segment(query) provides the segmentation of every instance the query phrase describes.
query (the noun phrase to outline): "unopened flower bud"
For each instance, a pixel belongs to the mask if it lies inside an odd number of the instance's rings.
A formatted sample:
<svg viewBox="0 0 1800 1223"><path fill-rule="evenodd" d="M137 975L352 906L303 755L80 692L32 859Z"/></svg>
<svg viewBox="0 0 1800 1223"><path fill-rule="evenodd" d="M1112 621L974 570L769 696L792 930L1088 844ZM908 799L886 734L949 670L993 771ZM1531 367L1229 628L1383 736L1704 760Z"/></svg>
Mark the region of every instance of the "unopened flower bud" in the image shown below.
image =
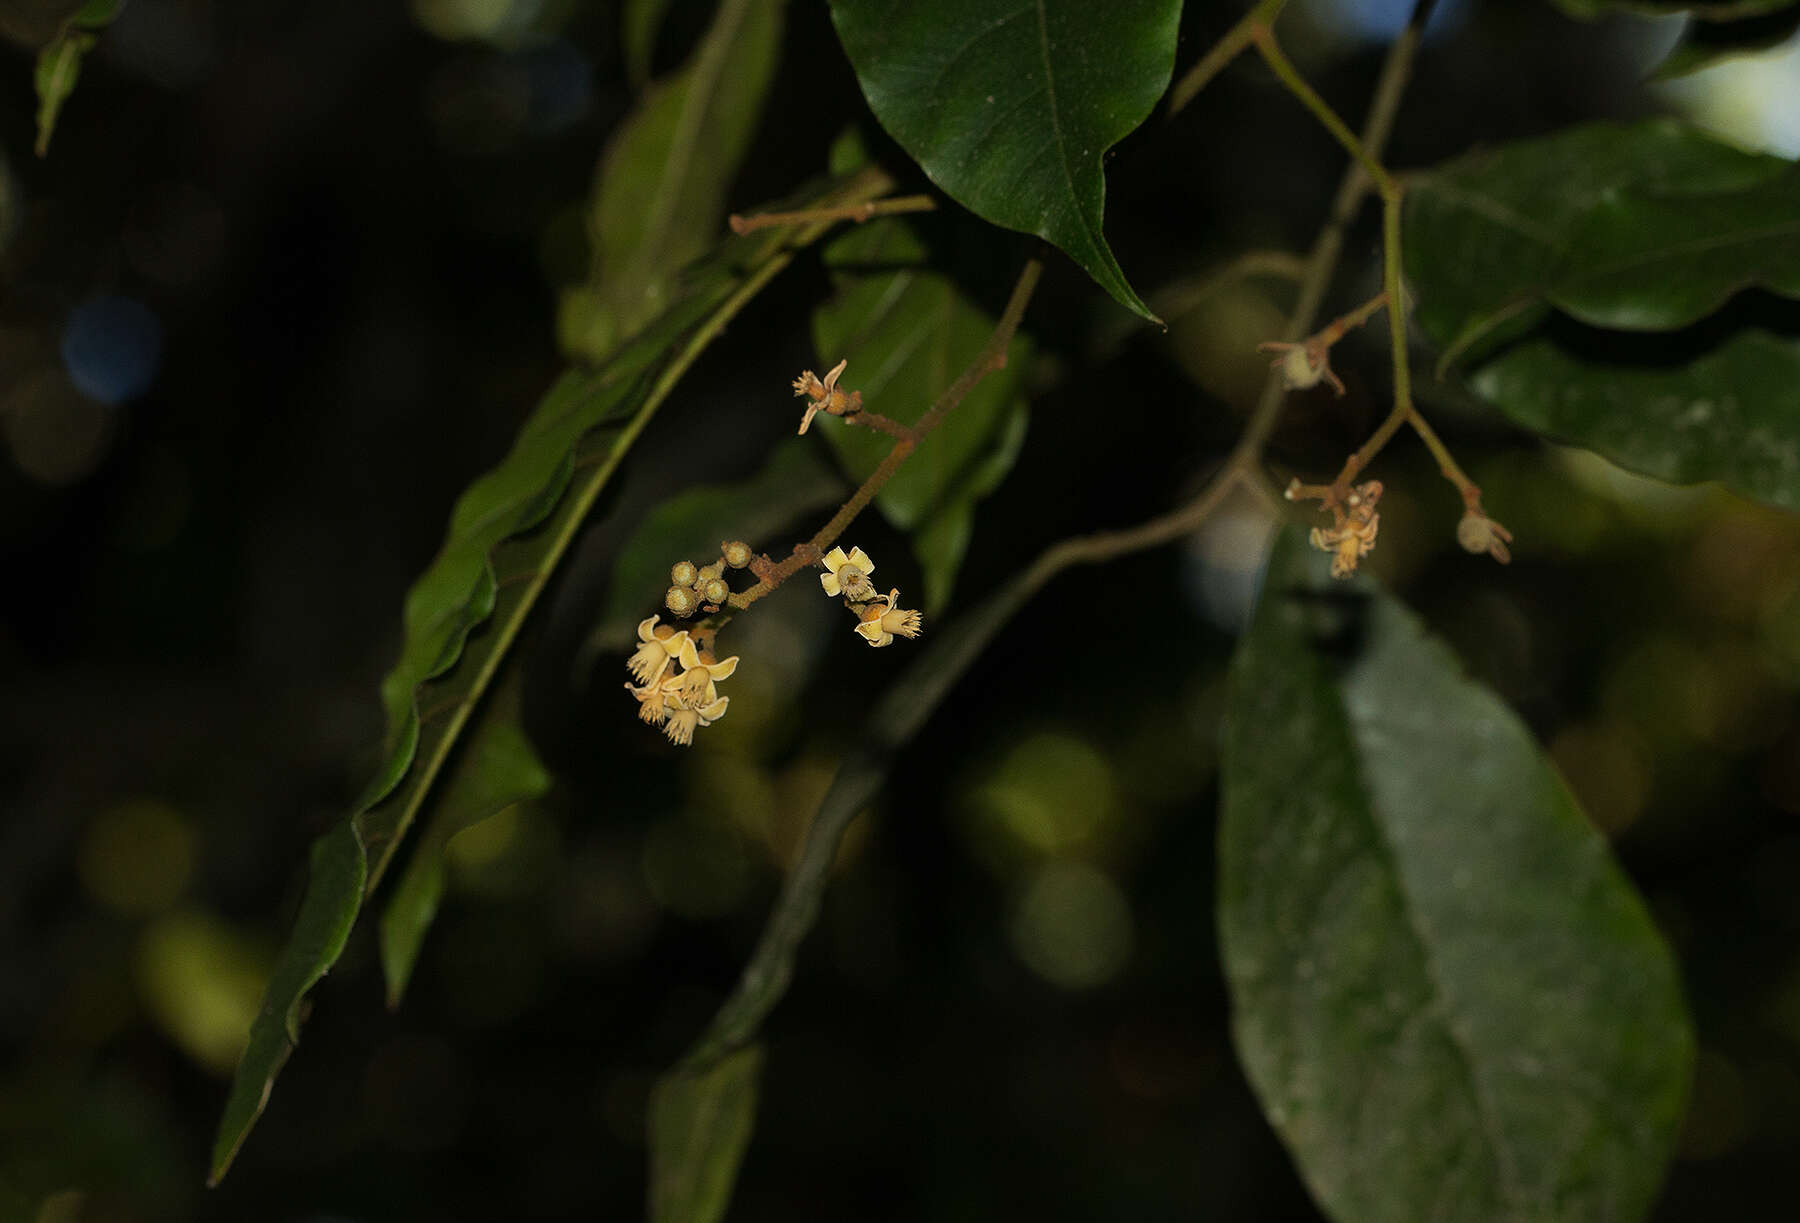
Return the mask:
<svg viewBox="0 0 1800 1223"><path fill-rule="evenodd" d="M753 556L750 546L745 541L727 541L722 546L722 551L725 564L734 569L742 569L748 566Z"/></svg>
<svg viewBox="0 0 1800 1223"><path fill-rule="evenodd" d="M690 617L698 610L699 600L691 589L683 586L671 586L665 594L665 606L674 615L684 618Z"/></svg>
<svg viewBox="0 0 1800 1223"><path fill-rule="evenodd" d="M702 583L700 588L703 597L706 602L714 604L723 604L731 593L728 585L722 578L714 577L708 579Z"/></svg>
<svg viewBox="0 0 1800 1223"><path fill-rule="evenodd" d="M670 571L670 580L673 586L680 587L692 587L699 579L699 571L691 561L683 560L675 564Z"/></svg>
<svg viewBox="0 0 1800 1223"><path fill-rule="evenodd" d="M1459 545L1467 551L1478 554L1485 552L1502 564L1510 562L1510 551L1507 545L1512 539L1512 535L1505 527L1489 518L1478 509L1469 509L1459 522L1456 533Z"/></svg>
<svg viewBox="0 0 1800 1223"><path fill-rule="evenodd" d="M696 584L703 584L709 580L722 577L725 569L724 561L718 561L700 568L697 573Z"/></svg>

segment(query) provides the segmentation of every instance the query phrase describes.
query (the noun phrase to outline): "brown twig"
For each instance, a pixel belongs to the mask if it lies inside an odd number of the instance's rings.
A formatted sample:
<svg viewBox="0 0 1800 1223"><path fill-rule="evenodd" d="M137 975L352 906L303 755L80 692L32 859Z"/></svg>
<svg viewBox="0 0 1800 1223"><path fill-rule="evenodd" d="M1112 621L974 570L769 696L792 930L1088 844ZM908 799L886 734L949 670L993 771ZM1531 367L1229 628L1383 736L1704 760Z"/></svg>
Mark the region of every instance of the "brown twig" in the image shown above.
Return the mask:
<svg viewBox="0 0 1800 1223"><path fill-rule="evenodd" d="M744 235L759 229L830 221L845 220L861 223L877 216L936 210L936 199L926 195L912 195L867 202L835 208L818 208L748 215L732 214L728 219L730 228L737 234Z"/></svg>

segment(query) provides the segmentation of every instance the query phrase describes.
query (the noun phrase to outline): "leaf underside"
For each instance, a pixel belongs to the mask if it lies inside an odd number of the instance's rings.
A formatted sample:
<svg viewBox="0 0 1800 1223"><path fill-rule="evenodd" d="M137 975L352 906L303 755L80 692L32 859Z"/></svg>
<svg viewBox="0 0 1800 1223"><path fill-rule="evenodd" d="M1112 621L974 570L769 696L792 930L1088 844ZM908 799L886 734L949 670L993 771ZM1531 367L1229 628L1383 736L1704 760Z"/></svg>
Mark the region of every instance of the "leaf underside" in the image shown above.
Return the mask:
<svg viewBox="0 0 1800 1223"><path fill-rule="evenodd" d="M677 1069L661 1077L652 1094L648 1129L651 1157L649 1217L652 1223L716 1223L725 1216L736 1176L752 1133L763 1058L762 1047L754 1045L732 1052L704 1069Z"/></svg>
<svg viewBox="0 0 1800 1223"><path fill-rule="evenodd" d="M1226 719L1218 917L1238 1051L1261 1104L1324 1211L1345 1223L1503 1219L1630 1220L1644 1217L1661 1177L1685 1092L1693 1045L1673 960L1636 894L1525 727L1393 598L1363 579L1340 584L1325 576L1326 561L1291 531L1276 549L1256 618L1233 663Z"/></svg>
<svg viewBox="0 0 1800 1223"><path fill-rule="evenodd" d="M1119 303L1150 321L1158 321L1130 287L1103 236L1105 152L1143 122L1170 83L1181 0L1114 0L1104 5L1072 0L832 0L832 18L871 109L882 125L942 190L983 219L1008 229L1039 235L1063 250Z"/></svg>

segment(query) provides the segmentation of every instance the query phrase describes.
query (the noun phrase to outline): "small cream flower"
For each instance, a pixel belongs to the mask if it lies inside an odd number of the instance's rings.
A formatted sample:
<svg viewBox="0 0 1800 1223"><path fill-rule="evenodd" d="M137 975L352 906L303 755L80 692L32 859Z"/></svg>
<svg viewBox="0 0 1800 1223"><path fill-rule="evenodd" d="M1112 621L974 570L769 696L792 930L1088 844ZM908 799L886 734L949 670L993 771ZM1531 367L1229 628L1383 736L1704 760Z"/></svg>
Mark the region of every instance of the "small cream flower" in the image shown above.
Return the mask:
<svg viewBox="0 0 1800 1223"><path fill-rule="evenodd" d="M623 686L639 703L638 717L649 725L658 726L663 724L667 716L664 694L658 686L650 685L640 688L627 683Z"/></svg>
<svg viewBox="0 0 1800 1223"><path fill-rule="evenodd" d="M854 602L868 601L877 597L868 577L873 571L873 561L859 548L853 548L847 556L841 547L833 547L821 560L829 572L820 575L821 584L827 596L836 597L841 594Z"/></svg>
<svg viewBox="0 0 1800 1223"><path fill-rule="evenodd" d="M701 708L670 706L664 730L671 742L683 746L691 744L695 728L708 726L724 716L729 702L729 697L720 697Z"/></svg>
<svg viewBox="0 0 1800 1223"><path fill-rule="evenodd" d="M848 363L846 359L839 361L821 381L811 370L804 371L792 384L796 397L807 397L811 399L798 430L800 434L806 433L814 416L821 410L838 417L861 411L862 403L860 392L846 392L839 389L837 384Z"/></svg>
<svg viewBox="0 0 1800 1223"><path fill-rule="evenodd" d="M642 684L655 685L667 667L671 658L678 657L688 638L687 631L677 631L671 626L658 626L659 616L654 615L638 624L637 635L641 644L626 664L630 674Z"/></svg>
<svg viewBox="0 0 1800 1223"><path fill-rule="evenodd" d="M861 610L861 622L855 627L876 649L889 645L896 634L915 639L922 631L922 614L915 610L899 609L895 606L899 597L898 588L890 590L884 601L878 601Z"/></svg>
<svg viewBox="0 0 1800 1223"><path fill-rule="evenodd" d="M678 656L684 670L663 680L660 691L669 699L684 708L697 708L711 705L718 699L715 685L717 681L729 678L736 670L740 657L733 656L721 662L712 662L712 655L699 653L691 639L683 643Z"/></svg>

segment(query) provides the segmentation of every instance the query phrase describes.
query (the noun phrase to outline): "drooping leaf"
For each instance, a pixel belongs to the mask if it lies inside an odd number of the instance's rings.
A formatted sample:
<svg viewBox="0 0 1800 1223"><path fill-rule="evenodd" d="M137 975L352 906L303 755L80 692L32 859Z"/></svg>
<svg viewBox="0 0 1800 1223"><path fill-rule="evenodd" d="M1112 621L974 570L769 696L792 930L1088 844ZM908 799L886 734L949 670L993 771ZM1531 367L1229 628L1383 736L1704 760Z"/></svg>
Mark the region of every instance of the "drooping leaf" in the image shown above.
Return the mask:
<svg viewBox="0 0 1800 1223"><path fill-rule="evenodd" d="M1681 484L1715 479L1747 495L1800 511L1800 340L1743 329L1715 348L1689 360L1672 363L1625 362L1578 351L1554 334L1537 335L1508 349L1470 376L1470 388L1502 409L1512 420L1547 437L1585 447L1630 470Z"/></svg>
<svg viewBox="0 0 1800 1223"><path fill-rule="evenodd" d="M832 17L868 104L882 125L947 194L990 223L1043 237L1063 250L1123 306L1152 321L1158 321L1129 285L1104 238L1104 154L1146 118L1171 81L1181 0L1026 0L832 0Z"/></svg>
<svg viewBox="0 0 1800 1223"><path fill-rule="evenodd" d="M123 8L125 0L88 0L62 23L55 37L39 51L33 79L38 100L35 152L40 158L46 156L56 123L62 107L76 86L83 58L97 42L97 32L113 22Z"/></svg>
<svg viewBox="0 0 1800 1223"><path fill-rule="evenodd" d="M304 997L340 957L361 902L366 872L364 852L351 825L343 822L315 840L311 850L308 882L293 930L276 961L229 1096L214 1145L209 1183L216 1186L265 1106L273 1080L298 1042Z"/></svg>
<svg viewBox="0 0 1800 1223"><path fill-rule="evenodd" d="M1741 20L1720 22L1697 20L1689 21L1676 44L1651 73L1649 79L1657 81L1675 79L1732 59L1770 49L1784 43L1800 29L1800 4L1785 0L1787 7Z"/></svg>
<svg viewBox="0 0 1800 1223"><path fill-rule="evenodd" d="M703 566L718 557L718 545L728 538L744 539L756 550L784 556L787 549L769 536L789 524L799 515L843 499L847 491L843 482L802 438L788 438L776 446L764 468L750 479L734 484L685 488L654 509L623 547L614 562L604 610L592 641L613 649L632 641L633 628L649 610L658 606L668 585L668 571L673 563L684 558Z"/></svg>
<svg viewBox="0 0 1800 1223"><path fill-rule="evenodd" d="M599 361L667 306L681 267L713 245L724 215L727 191L752 138L775 66L783 20L784 0L723 0L711 28L680 71L650 88L608 143L597 172L590 227L594 271L587 286L572 291L563 304L559 327L566 350Z"/></svg>
<svg viewBox="0 0 1800 1223"><path fill-rule="evenodd" d="M559 379L525 422L510 454L459 497L442 550L407 595L402 657L382 685L389 729L387 754L333 846L353 845L356 852L317 856L302 915L320 910L311 923L348 931L429 793L532 608L609 478L682 373L724 326L820 229L775 230L726 243L716 256L690 269L682 293L663 315L598 370L570 372ZM301 998L341 951L342 938L324 954L304 961L310 972L276 972L232 1086L215 1149L212 1181L223 1176L293 1046ZM860 202L888 188L886 176L867 172L802 202L813 205Z"/></svg>
<svg viewBox="0 0 1800 1223"><path fill-rule="evenodd" d="M540 797L548 791L552 780L519 723L518 688L516 677L490 699L444 782L424 830L399 881L387 901L380 919L380 949L390 1009L399 1007L425 937L437 913L445 884L447 844L459 833L520 802Z"/></svg>
<svg viewBox="0 0 1800 1223"><path fill-rule="evenodd" d="M651 1169L648 1216L652 1223L714 1223L723 1218L753 1127L764 1051L758 1044L734 1051L702 1069L678 1068L660 1078L651 1096L649 1122Z"/></svg>
<svg viewBox="0 0 1800 1223"><path fill-rule="evenodd" d="M926 266L927 250L907 221L889 218L860 226L832 242L825 254L837 291L812 314L814 344L822 366L849 360L840 385L861 392L866 409L912 425L979 352L994 327L994 318L966 297L951 278ZM974 503L1002 481L1017 456L1025 421L1015 407L1031 346L1024 336L1014 336L1006 367L981 381L894 475L877 496L876 505L893 526L912 534L915 551L927 573L927 595L945 600L967 545ZM824 433L850 478L859 482L869 476L893 447L894 439L874 429L819 416L812 429Z"/></svg>
<svg viewBox="0 0 1800 1223"><path fill-rule="evenodd" d="M1800 164L1741 151L1670 119L1626 126L1596 123L1466 156L1409 180L1405 217L1405 257L1420 326L1444 349L1444 364L1524 333L1554 308L1595 327L1665 331L1691 324L1748 286L1800 297Z"/></svg>
<svg viewBox="0 0 1800 1223"><path fill-rule="evenodd" d="M1693 1045L1673 960L1639 898L1525 727L1393 598L1363 579L1340 584L1325 576L1326 560L1289 532L1272 559L1260 607L1234 662L1226 716L1218 921L1239 1054L1261 1104L1324 1211L1344 1223L1516 1219L1641 1219L1659 1181L1682 1105Z"/></svg>

